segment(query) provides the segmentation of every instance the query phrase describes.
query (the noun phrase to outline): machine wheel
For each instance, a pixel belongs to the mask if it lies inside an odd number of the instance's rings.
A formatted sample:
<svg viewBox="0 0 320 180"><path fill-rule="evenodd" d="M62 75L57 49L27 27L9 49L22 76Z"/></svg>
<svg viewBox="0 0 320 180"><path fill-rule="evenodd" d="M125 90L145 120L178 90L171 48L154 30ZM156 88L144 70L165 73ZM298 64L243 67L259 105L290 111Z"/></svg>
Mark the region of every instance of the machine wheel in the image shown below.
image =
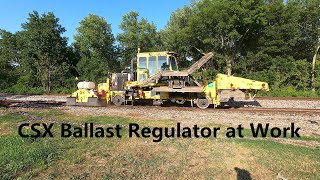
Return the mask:
<svg viewBox="0 0 320 180"><path fill-rule="evenodd" d="M123 104L124 102L124 98L121 96L117 95L112 98L112 102L117 106L119 106Z"/></svg>
<svg viewBox="0 0 320 180"><path fill-rule="evenodd" d="M153 101L153 105L157 106L161 106L163 104L163 100L159 99L154 99Z"/></svg>
<svg viewBox="0 0 320 180"><path fill-rule="evenodd" d="M197 108L198 107L201 109L205 109L209 107L210 103L208 99L203 97L202 98L198 98L196 101Z"/></svg>
<svg viewBox="0 0 320 180"><path fill-rule="evenodd" d="M184 99L180 100L176 100L176 103L180 105L182 105L186 102L185 101Z"/></svg>

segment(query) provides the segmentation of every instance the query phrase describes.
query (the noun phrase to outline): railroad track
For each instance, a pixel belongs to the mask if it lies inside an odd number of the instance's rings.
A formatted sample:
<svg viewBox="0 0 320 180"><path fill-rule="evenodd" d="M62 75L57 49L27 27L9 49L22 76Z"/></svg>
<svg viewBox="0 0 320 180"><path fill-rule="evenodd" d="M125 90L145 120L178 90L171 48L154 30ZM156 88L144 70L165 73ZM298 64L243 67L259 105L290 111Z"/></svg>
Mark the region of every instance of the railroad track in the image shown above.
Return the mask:
<svg viewBox="0 0 320 180"><path fill-rule="evenodd" d="M6 100L0 100L0 106L5 107L28 107L41 106L61 106L65 105L65 102L51 101L37 101L15 100L8 100L4 99Z"/></svg>
<svg viewBox="0 0 320 180"><path fill-rule="evenodd" d="M312 98L296 97L255 97L256 100L287 100L302 101L300 100L307 101L320 101L320 98Z"/></svg>
<svg viewBox="0 0 320 180"><path fill-rule="evenodd" d="M312 114L316 115L320 115L320 109L315 109L295 108L275 108L255 107L250 107L230 108L214 108L216 109L210 108L204 109L200 109L196 107L182 107L172 106L168 107L152 106L129 106L123 108L137 108L149 110L153 108L161 110L170 110L185 111L189 111L198 112L200 113L204 111L213 113L218 111L219 112L223 111L230 112L243 112L262 113L278 113L297 114L308 114L312 115ZM111 108L116 107L115 105Z"/></svg>
<svg viewBox="0 0 320 180"><path fill-rule="evenodd" d="M311 101L320 101L320 97L316 98L312 98L306 97L308 98L302 97L255 97L256 100L294 100L298 101L302 100ZM57 97L62 97L60 96L66 97L71 95L69 94L23 94L19 95L10 93L0 93L0 99L3 98L5 98L7 96L40 96Z"/></svg>
<svg viewBox="0 0 320 180"><path fill-rule="evenodd" d="M246 112L262 112L260 113L267 112L282 113L299 114L303 113L306 114L315 114L320 115L320 109L315 109L297 108L269 108L259 107L255 108L249 107L240 107L242 108L237 108L233 109L233 108L227 110L233 111Z"/></svg>
<svg viewBox="0 0 320 180"><path fill-rule="evenodd" d="M247 107L231 108L233 107L227 108L210 108L203 110L193 107L170 106L169 107L149 106L122 106L121 108L139 108L149 110L147 109L155 108L163 110L169 110L188 111L192 111L196 112L207 111L213 112L217 111L240 112L264 113L280 113L297 114L301 114L320 115L320 109L293 108L279 108L257 107ZM65 106L65 102L59 101L44 101L34 100L36 101L28 100L24 100L0 99L0 106L5 107L54 107ZM284 98L280 98L280 100L307 100L305 99L312 100L320 100L320 98ZM260 99L274 100L277 98L257 98ZM109 108L119 108L119 107L110 104ZM109 107L100 107L103 108L107 108ZM57 95L52 95L55 96Z"/></svg>

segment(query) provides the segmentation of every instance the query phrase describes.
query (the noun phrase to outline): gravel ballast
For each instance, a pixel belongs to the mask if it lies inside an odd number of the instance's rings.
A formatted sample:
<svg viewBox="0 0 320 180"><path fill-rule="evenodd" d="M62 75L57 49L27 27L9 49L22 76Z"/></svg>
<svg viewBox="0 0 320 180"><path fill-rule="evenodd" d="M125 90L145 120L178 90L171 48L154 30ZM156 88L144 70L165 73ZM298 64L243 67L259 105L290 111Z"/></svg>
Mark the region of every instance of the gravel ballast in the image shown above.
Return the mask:
<svg viewBox="0 0 320 180"><path fill-rule="evenodd" d="M318 100L314 99L308 100L299 99L295 100L291 100L294 98L290 98L290 100L286 100L273 98L269 100L265 99L259 99L252 103L240 103L241 105L254 107L267 108L293 108L314 109L320 109L320 99ZM51 101L62 102L66 102L67 96L68 95L10 95L0 94L0 100L3 99L11 100L28 101Z"/></svg>

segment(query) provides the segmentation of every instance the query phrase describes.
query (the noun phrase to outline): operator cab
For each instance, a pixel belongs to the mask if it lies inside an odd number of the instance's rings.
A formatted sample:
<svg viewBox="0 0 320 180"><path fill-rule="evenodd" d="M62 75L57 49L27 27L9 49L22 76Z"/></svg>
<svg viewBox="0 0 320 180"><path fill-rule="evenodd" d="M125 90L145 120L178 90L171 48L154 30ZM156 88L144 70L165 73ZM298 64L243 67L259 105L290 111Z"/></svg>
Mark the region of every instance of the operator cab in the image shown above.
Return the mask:
<svg viewBox="0 0 320 180"><path fill-rule="evenodd" d="M161 71L178 71L177 59L176 58L177 54L173 52L164 51L162 52L152 52L138 53L137 56L137 67L136 72L137 70L137 82L141 82Z"/></svg>

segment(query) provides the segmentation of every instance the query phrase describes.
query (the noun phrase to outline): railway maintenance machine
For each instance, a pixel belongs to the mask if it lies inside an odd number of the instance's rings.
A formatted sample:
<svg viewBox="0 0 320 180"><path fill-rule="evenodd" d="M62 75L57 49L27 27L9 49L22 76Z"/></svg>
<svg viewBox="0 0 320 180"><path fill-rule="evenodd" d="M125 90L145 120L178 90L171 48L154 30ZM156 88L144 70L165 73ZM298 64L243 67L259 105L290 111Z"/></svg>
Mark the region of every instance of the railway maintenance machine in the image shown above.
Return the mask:
<svg viewBox="0 0 320 180"><path fill-rule="evenodd" d="M221 74L217 74L214 79L206 81L196 80L191 74L201 68L207 62L215 56L212 52L205 54L187 70L178 71L177 53L165 51L161 52L151 52L137 53L137 57L131 61L130 71L112 74L105 83L100 83L96 88L94 82L78 82L78 90L73 93L70 97L67 97L67 105L94 106L106 106L112 103L117 106L124 105L134 105L142 103L151 103L154 105L161 105L167 102L182 104L186 102L190 102L191 106L195 105L203 110L211 105L215 107L231 101L253 101L254 96L251 96L251 93L261 90L269 90L268 83L249 79Z"/></svg>

